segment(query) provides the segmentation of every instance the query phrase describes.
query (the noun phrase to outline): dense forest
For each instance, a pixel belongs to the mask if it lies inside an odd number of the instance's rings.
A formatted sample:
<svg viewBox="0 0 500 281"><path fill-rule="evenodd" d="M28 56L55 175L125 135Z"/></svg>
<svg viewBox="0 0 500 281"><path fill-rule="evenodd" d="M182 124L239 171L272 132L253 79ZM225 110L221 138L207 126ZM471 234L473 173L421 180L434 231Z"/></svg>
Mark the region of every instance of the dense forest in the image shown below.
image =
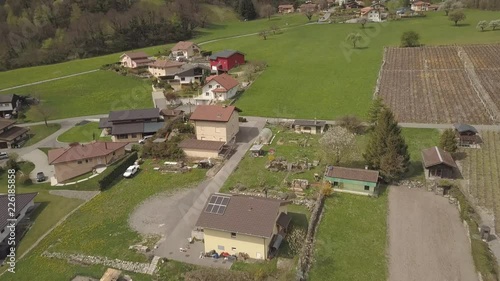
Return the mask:
<svg viewBox="0 0 500 281"><path fill-rule="evenodd" d="M487 10L500 10L500 0L465 0L467 7L480 9Z"/></svg>

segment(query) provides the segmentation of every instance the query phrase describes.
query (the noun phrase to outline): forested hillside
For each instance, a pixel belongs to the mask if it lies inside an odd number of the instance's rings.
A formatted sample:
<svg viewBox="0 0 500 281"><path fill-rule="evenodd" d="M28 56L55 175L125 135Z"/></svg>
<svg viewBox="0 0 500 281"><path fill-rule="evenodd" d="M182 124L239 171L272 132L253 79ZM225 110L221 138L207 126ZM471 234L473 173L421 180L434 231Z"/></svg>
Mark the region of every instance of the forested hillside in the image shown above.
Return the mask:
<svg viewBox="0 0 500 281"><path fill-rule="evenodd" d="M190 38L194 29L198 26L206 24L207 16L203 14L199 0L174 0L170 1L158 0L47 0L0 0L0 59L0 70L58 62L70 59L87 57L148 46L162 44Z"/></svg>
<svg viewBox="0 0 500 281"><path fill-rule="evenodd" d="M468 7L472 8L476 8L486 10L500 10L500 0L467 0L465 1Z"/></svg>

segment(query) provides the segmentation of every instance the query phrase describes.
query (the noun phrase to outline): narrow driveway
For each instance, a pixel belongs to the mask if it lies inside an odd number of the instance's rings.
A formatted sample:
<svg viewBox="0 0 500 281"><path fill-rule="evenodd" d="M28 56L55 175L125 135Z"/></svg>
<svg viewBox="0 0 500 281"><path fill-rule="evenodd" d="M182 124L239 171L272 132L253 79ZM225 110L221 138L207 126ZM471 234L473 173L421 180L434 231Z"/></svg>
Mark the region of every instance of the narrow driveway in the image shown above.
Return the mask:
<svg viewBox="0 0 500 281"><path fill-rule="evenodd" d="M406 187L389 187L389 213L388 218L389 230L389 281L418 281L422 280L431 281L477 281L478 279L472 259L470 243L466 235L466 231L460 219L458 210L455 205L449 204L448 199L422 189L410 189Z"/></svg>
<svg viewBox="0 0 500 281"><path fill-rule="evenodd" d="M161 210L155 209L150 211L159 212L163 212L169 216L168 225L165 225L164 237L163 241L153 253L157 256L171 258L190 263L194 263L208 265L215 265L208 259L198 259L199 252L189 255L179 254L179 248L185 247L197 220L207 200L212 193L219 191L229 176L235 169L251 145L253 140L264 126L264 122L256 121L241 124L237 142L238 146L237 150L215 176L200 183L197 187L186 192L181 193L171 204L165 205Z"/></svg>

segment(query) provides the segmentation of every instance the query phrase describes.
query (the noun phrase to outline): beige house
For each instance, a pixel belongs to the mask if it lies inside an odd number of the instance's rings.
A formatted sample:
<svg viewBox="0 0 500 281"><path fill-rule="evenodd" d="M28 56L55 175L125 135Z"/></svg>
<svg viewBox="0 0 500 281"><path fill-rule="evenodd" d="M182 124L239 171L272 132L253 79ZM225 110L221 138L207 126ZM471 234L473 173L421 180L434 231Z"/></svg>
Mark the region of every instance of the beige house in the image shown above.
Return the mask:
<svg viewBox="0 0 500 281"><path fill-rule="evenodd" d="M148 58L147 54L143 52L134 52L132 53L125 53L120 56L120 62L121 66L128 68L135 68L144 67L148 66L149 63L153 62L153 60Z"/></svg>
<svg viewBox="0 0 500 281"><path fill-rule="evenodd" d="M239 114L240 110L234 106L203 105L197 107L189 119L194 122L196 133L196 137L198 140L217 141L227 143L234 139L239 130Z"/></svg>
<svg viewBox="0 0 500 281"><path fill-rule="evenodd" d="M217 158L223 147L226 143L219 141L208 141L193 139L187 139L179 143L179 148L183 149L187 157L204 158Z"/></svg>
<svg viewBox="0 0 500 281"><path fill-rule="evenodd" d="M295 12L294 6L293 5L289 5L285 4L283 5L279 5L278 8L278 13L286 14Z"/></svg>
<svg viewBox="0 0 500 281"><path fill-rule="evenodd" d="M185 64L182 62L173 61L165 60L156 60L148 65L148 70L151 74L157 78L161 77L170 76L174 75L180 71L181 71L181 67Z"/></svg>
<svg viewBox="0 0 500 281"><path fill-rule="evenodd" d="M232 255L236 255L240 253L248 254L250 258L263 260L272 258L277 252L281 243L285 237L291 221L291 217L287 213L287 205L291 202L281 200L259 197L223 194L215 193L210 196L195 226L199 230L203 232L205 253L214 250L218 253L226 252Z"/></svg>
<svg viewBox="0 0 500 281"><path fill-rule="evenodd" d="M147 109L139 109L115 111L110 112L107 118L101 118L99 122L99 128L104 129L107 134L111 136L113 142L136 142L142 139L146 136L154 135L158 130L164 127L164 117L160 116L160 108L149 108Z"/></svg>
<svg viewBox="0 0 500 281"><path fill-rule="evenodd" d="M421 12L428 11L431 4L427 2L422 1L418 1L411 4L411 10L412 10L416 12Z"/></svg>
<svg viewBox="0 0 500 281"><path fill-rule="evenodd" d="M326 122L324 121L312 120L294 120L292 127L296 133L318 134L322 134L325 130L326 126Z"/></svg>
<svg viewBox="0 0 500 281"><path fill-rule="evenodd" d="M125 156L125 147L128 143L96 142L88 144L74 144L67 148L61 148L53 149L48 152L48 161L50 165L54 165L55 171L55 177L58 182L62 182L89 172L98 167L106 166Z"/></svg>
<svg viewBox="0 0 500 281"><path fill-rule="evenodd" d="M188 41L181 41L174 45L171 49L171 57L177 60L181 58L185 58L188 59L194 56L198 56L201 52L201 48L196 44L192 42Z"/></svg>
<svg viewBox="0 0 500 281"><path fill-rule="evenodd" d="M197 104L208 104L214 101L224 101L231 98L235 96L239 88L239 82L234 78L230 75L223 73L224 74L210 76L206 78L206 83L202 89L202 94L195 98Z"/></svg>

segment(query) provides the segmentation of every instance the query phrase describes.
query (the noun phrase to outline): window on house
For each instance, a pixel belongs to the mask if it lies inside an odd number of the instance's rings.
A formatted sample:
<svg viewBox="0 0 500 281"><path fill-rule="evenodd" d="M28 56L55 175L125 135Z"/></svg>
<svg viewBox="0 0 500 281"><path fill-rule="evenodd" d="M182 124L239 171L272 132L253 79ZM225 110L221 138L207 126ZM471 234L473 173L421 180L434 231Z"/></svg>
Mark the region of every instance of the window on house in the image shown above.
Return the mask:
<svg viewBox="0 0 500 281"><path fill-rule="evenodd" d="M87 159L84 161L87 163L90 161Z"/></svg>
<svg viewBox="0 0 500 281"><path fill-rule="evenodd" d="M216 133L220 133L221 132L221 128L215 127L215 131Z"/></svg>
<svg viewBox="0 0 500 281"><path fill-rule="evenodd" d="M370 189L370 187L365 185L364 188L365 191L369 191Z"/></svg>
<svg viewBox="0 0 500 281"><path fill-rule="evenodd" d="M132 134L131 136L132 138L136 138L137 136L137 134Z"/></svg>
<svg viewBox="0 0 500 281"><path fill-rule="evenodd" d="M113 152L112 155L114 156L116 153L117 152Z"/></svg>
<svg viewBox="0 0 500 281"><path fill-rule="evenodd" d="M333 182L333 186L339 186L339 182L335 181Z"/></svg>
<svg viewBox="0 0 500 281"><path fill-rule="evenodd" d="M208 85L208 86L211 90L212 86L212 85Z"/></svg>
<svg viewBox="0 0 500 281"><path fill-rule="evenodd" d="M218 250L224 251L225 249L225 247L221 245L218 245Z"/></svg>
<svg viewBox="0 0 500 281"><path fill-rule="evenodd" d="M220 88L220 85L216 85L216 88Z"/></svg>
<svg viewBox="0 0 500 281"><path fill-rule="evenodd" d="M128 139L128 135L126 134L119 134L121 135L117 135L116 138L119 139Z"/></svg>
<svg viewBox="0 0 500 281"><path fill-rule="evenodd" d="M182 76L181 81L185 81L185 77L183 77Z"/></svg>
<svg viewBox="0 0 500 281"><path fill-rule="evenodd" d="M4 233L5 231L5 229L2 229L0 232L0 233Z"/></svg>
<svg viewBox="0 0 500 281"><path fill-rule="evenodd" d="M78 164L82 164L82 161L77 161Z"/></svg>
<svg viewBox="0 0 500 281"><path fill-rule="evenodd" d="M209 92L205 92L207 93L204 95L209 96Z"/></svg>
<svg viewBox="0 0 500 281"><path fill-rule="evenodd" d="M231 238L236 238L236 233L231 233Z"/></svg>

